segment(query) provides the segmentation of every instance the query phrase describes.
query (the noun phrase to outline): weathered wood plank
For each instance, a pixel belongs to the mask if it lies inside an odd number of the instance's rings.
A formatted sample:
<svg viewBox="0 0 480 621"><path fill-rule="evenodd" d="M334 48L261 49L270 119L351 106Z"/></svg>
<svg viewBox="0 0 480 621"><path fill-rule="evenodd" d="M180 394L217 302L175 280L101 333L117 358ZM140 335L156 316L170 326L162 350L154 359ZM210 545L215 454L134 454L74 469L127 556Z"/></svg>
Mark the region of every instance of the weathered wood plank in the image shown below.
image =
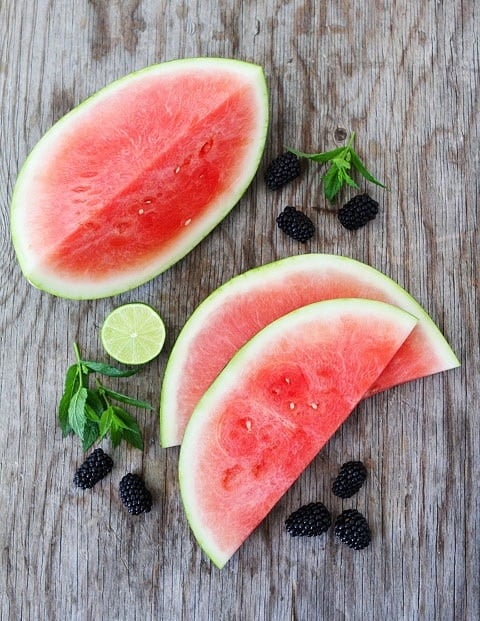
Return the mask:
<svg viewBox="0 0 480 621"><path fill-rule="evenodd" d="M143 0L114 1L0 0L0 92L2 116L0 130L1 394L3 429L0 439L1 562L0 567L1 619L224 619L467 620L480 618L479 568L480 510L477 490L480 473L478 306L479 269L477 220L479 152L479 8L473 0L413 3L372 0L315 3L309 0L205 3ZM462 369L402 386L364 402L223 570L214 569L194 541L183 515L177 481L178 449L161 450L157 440L157 417L136 411L148 442L144 453L122 446L112 451L116 465L112 476L91 493L78 493L70 481L83 456L76 439L62 439L54 412L75 339L88 357L102 357L97 331L109 309L127 300L144 300L160 310L169 328L165 352L127 386L156 405L166 358L182 325L198 303L220 283L248 268L282 257L307 251L334 252L366 261L399 281L424 305L446 334L463 363ZM54 121L107 82L151 63L196 55L234 56L264 65L271 96L271 129L261 172L237 207L191 254L160 277L134 291L96 302L72 302L53 298L30 287L20 274L9 238L9 204L16 175L29 150ZM309 151L338 145L342 129L356 131L358 148L376 176L387 182L390 191L371 190L383 207L375 222L353 235L342 229L322 197L318 173L311 165L303 178L279 193L267 193L261 175L266 163L286 144ZM331 496L330 482L340 464L351 456L366 460L370 478L353 503L368 515L375 536L372 546L357 555L336 543L332 534L318 541L289 540L282 525L289 512L310 499L323 499L335 513L353 504ZM154 494L155 509L135 520L121 509L116 486L127 470L141 470ZM274 217L287 204L301 206L316 222L318 235L302 248L275 229Z"/></svg>

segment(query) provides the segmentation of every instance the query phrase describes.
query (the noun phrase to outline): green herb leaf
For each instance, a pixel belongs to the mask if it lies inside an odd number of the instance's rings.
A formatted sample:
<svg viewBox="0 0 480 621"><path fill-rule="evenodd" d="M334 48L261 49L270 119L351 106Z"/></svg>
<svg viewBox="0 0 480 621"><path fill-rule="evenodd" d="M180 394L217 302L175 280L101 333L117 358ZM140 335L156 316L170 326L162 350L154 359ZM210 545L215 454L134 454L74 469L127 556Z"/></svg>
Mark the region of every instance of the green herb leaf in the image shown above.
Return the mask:
<svg viewBox="0 0 480 621"><path fill-rule="evenodd" d="M333 159L338 156L344 151L346 147L340 147L330 151L319 153L314 154L310 154L295 150L287 147L287 150L295 154L300 158L307 159L321 163L324 163Z"/></svg>
<svg viewBox="0 0 480 621"><path fill-rule="evenodd" d="M96 372L109 377L129 377L137 373L143 367L139 367L134 369L128 369L122 370L114 366L103 363L99 363L94 361L82 361L82 365L89 369L92 372Z"/></svg>
<svg viewBox="0 0 480 621"><path fill-rule="evenodd" d="M140 429L135 419L127 412L124 409L117 406L112 406L115 416L115 424L122 428L121 435L128 443L137 448L143 450L143 441Z"/></svg>
<svg viewBox="0 0 480 621"><path fill-rule="evenodd" d="M352 148L351 153L351 160L352 164L357 170L361 175L369 181L383 188L386 188L386 186L376 179L365 167L363 163L356 152Z"/></svg>
<svg viewBox="0 0 480 621"><path fill-rule="evenodd" d="M82 438L82 447L85 452L97 441L99 433L98 430L98 425L92 421L87 419L84 428Z"/></svg>
<svg viewBox="0 0 480 621"><path fill-rule="evenodd" d="M154 408L148 403L144 401L133 398L123 394L117 392L102 386L103 392L108 396L120 402L142 408L147 409L154 410Z"/></svg>
<svg viewBox="0 0 480 621"><path fill-rule="evenodd" d="M81 438L83 438L83 436L85 425L87 419L85 411L85 405L88 393L86 387L80 386L72 397L68 409L68 423L71 429Z"/></svg>
<svg viewBox="0 0 480 621"><path fill-rule="evenodd" d="M311 154L306 153L289 148L287 149L299 157L322 163L330 163L329 167L326 173L321 177L324 185L324 194L328 201L333 202L336 196L345 184L355 188L360 188L356 182L348 172L352 167L367 180L383 188L387 188L383 184L374 177L367 169L353 147L355 133L352 132L346 146L337 148L329 151Z"/></svg>
<svg viewBox="0 0 480 621"><path fill-rule="evenodd" d="M332 202L334 198L339 191L343 185L343 180L340 171L336 165L332 164L323 177L324 189L324 193L327 199Z"/></svg>
<svg viewBox="0 0 480 621"><path fill-rule="evenodd" d="M121 430L116 427L117 426L112 425L109 431L110 438L113 446L114 447L118 446L123 438L121 431Z"/></svg>
<svg viewBox="0 0 480 621"><path fill-rule="evenodd" d="M122 435L124 440L129 444L134 447L140 450L143 450L144 446L142 437L141 433L139 429L133 430L128 429L123 431Z"/></svg>
<svg viewBox="0 0 480 621"><path fill-rule="evenodd" d="M96 414L99 418L101 416L106 407L106 401L102 397L98 390L89 389L88 389L87 404Z"/></svg>
<svg viewBox="0 0 480 621"><path fill-rule="evenodd" d="M358 189L359 187L357 183L347 174L346 175L345 173L344 178L345 183L354 188Z"/></svg>
<svg viewBox="0 0 480 621"><path fill-rule="evenodd" d="M73 394L77 391L79 386L78 369L76 364L69 367L67 371L64 388L64 392L59 402L58 413L59 421L64 437L73 431L68 421L68 410Z"/></svg>
<svg viewBox="0 0 480 621"><path fill-rule="evenodd" d="M125 441L132 446L143 451L144 445L141 433L139 429L134 430L126 429L122 431L122 436Z"/></svg>
<svg viewBox="0 0 480 621"><path fill-rule="evenodd" d="M65 379L64 391L60 400L58 408L59 423L64 435L73 432L81 439L83 449L87 450L98 440L109 434L114 446L118 445L122 439L142 450L143 442L139 426L133 417L124 410L110 403L110 398L127 404L153 410L152 406L146 402L104 387L98 379L96 389L89 386L89 377L93 372L115 378L128 377L138 372L142 367L132 369L122 370L107 364L82 360L78 346L74 343L76 363L68 368Z"/></svg>
<svg viewBox="0 0 480 621"><path fill-rule="evenodd" d="M88 397L87 396L87 401L85 404L85 415L87 420L91 422L93 422L98 425L101 417L101 413L97 413L97 411L89 405L88 401Z"/></svg>
<svg viewBox="0 0 480 621"><path fill-rule="evenodd" d="M101 417L99 421L99 428L100 438L105 437L110 430L112 425L113 414L114 415L112 406L108 406L106 410L103 412Z"/></svg>

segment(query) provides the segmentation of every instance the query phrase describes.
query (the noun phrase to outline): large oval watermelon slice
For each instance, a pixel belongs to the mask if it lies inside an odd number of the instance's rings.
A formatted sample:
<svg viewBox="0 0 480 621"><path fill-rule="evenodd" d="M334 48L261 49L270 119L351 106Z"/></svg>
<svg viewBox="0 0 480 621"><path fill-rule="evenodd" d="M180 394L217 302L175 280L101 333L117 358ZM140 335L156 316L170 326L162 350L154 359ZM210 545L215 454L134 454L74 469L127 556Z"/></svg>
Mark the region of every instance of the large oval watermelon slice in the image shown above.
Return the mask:
<svg viewBox="0 0 480 621"><path fill-rule="evenodd" d="M262 154L268 125L267 91L262 68L249 63L225 59L201 58L167 62L133 73L107 86L66 115L49 130L33 150L22 168L14 190L11 213L12 238L19 262L27 279L40 288L66 298L94 298L108 296L134 287L156 276L191 250L236 204L254 176Z"/></svg>
<svg viewBox="0 0 480 621"><path fill-rule="evenodd" d="M346 297L365 298L387 302L406 310L418 318L418 325L381 375L369 390L371 394L410 380L458 366L459 362L437 327L425 311L407 292L391 279L368 265L342 256L319 254L308 254L288 258L253 269L232 279L211 294L192 314L178 337L169 359L162 384L160 415L161 441L164 447L180 444L186 424L199 399L228 361L243 344L264 326L288 312L307 304L327 299Z"/></svg>
<svg viewBox="0 0 480 621"><path fill-rule="evenodd" d="M231 360L199 402L187 426L180 453L179 469L182 498L190 525L201 546L218 567L222 567L295 480L346 418L377 378L414 327L417 319L398 308L381 302L356 299L338 299L305 306L273 322L251 339Z"/></svg>

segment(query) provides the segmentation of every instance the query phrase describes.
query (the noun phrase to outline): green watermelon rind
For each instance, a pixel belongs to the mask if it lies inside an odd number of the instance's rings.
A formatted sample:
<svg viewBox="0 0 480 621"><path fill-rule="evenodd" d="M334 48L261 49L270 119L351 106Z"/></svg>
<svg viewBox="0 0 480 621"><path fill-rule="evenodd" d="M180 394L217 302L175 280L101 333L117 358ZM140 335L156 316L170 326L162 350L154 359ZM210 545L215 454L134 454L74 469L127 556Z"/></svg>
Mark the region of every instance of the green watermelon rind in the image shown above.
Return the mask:
<svg viewBox="0 0 480 621"><path fill-rule="evenodd" d="M202 446L201 435L203 431L209 434L215 433L215 429L205 429L210 412L214 412L217 405L231 388L235 388L244 369L260 364L265 345L280 338L286 329L291 330L296 323L301 330L302 322L314 319L330 324L330 318L336 318L345 308L360 319L362 312L369 316L377 314L379 318L390 316L394 319L398 327L396 334L406 338L417 323L417 318L410 313L392 305L377 301L358 298L338 298L314 303L295 310L270 323L242 346L203 395L196 407L187 425L180 452L179 463L179 483L184 511L193 534L205 553L220 570L232 555L220 549L214 540L214 534L210 533L207 525L203 524L195 499L194 483L191 475L195 468L196 447Z"/></svg>
<svg viewBox="0 0 480 621"><path fill-rule="evenodd" d="M442 361L445 370L457 367L460 363L444 336L426 311L404 288L388 276L371 266L351 258L339 255L315 253L292 256L254 268L234 277L212 292L193 312L180 332L169 357L163 378L160 401L160 439L163 447L173 446L180 443L176 437L175 416L177 405L176 397L182 389L182 368L189 356L190 346L212 312L229 300L234 299L239 292L246 291L257 284L262 287L268 287L268 282L275 278L288 280L289 274L304 270L324 270L330 267L341 268L350 275L358 275L359 281L375 283L388 293L393 303L419 318L419 326L423 331L432 349Z"/></svg>
<svg viewBox="0 0 480 621"><path fill-rule="evenodd" d="M133 289L155 278L184 257L197 245L226 217L239 201L250 185L258 169L264 150L269 124L269 112L268 91L264 72L261 66L248 62L234 59L210 57L198 57L173 60L153 65L133 72L114 81L97 91L59 119L39 140L27 157L18 175L12 196L10 212L11 236L18 262L26 279L35 287L57 296L70 299L94 299L108 297ZM31 167L41 163L43 155L66 128L71 128L73 121L92 104L134 81L153 74L174 71L183 66L225 67L250 76L256 88L258 99L258 113L257 134L252 140L249 157L245 157L244 176L238 180L233 192L219 196L213 203L217 209L211 209L196 223L192 223L178 247L172 252L168 251L146 269L125 271L100 282L90 281L83 284L79 280L69 282L52 274L39 273L23 241L22 232L28 224L28 216L24 206L28 201L28 197L23 195L28 186L28 179Z"/></svg>

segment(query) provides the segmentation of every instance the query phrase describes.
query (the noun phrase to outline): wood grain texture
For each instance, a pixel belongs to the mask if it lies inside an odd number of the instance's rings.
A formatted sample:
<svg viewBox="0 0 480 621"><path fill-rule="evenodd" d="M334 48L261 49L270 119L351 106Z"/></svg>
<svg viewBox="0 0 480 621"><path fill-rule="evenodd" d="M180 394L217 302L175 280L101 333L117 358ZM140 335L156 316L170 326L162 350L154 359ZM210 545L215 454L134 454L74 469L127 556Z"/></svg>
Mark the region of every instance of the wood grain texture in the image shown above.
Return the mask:
<svg viewBox="0 0 480 621"><path fill-rule="evenodd" d="M2 415L0 487L0 619L7 620L163 619L168 621L267 620L471 620L480 618L480 513L479 336L479 242L477 208L479 193L479 6L474 0L421 2L276 0L206 2L151 0L0 0L0 202L0 261L1 395ZM66 368L72 362L72 342L77 339L87 357L102 358L98 329L108 311L122 302L138 299L154 305L164 316L169 333L163 354L135 379L117 383L156 405L166 359L178 332L197 304L229 277L270 260L308 251L334 252L365 261L399 281L423 304L444 332L462 362L461 369L401 386L364 402L222 571L215 569L199 549L183 516L177 480L178 449L160 449L156 416L136 411L147 441L144 453L122 445L112 451L116 469L91 493L78 492L70 482L83 454L75 438L63 439L56 423L56 408ZM93 302L62 301L34 289L21 277L10 240L9 205L16 174L30 149L54 121L104 84L131 71L163 60L198 55L232 56L264 65L270 90L271 129L260 173L236 208L197 248L163 275L129 293ZM317 170L310 166L302 179L278 193L267 193L261 176L267 162L286 145L308 150L334 148L341 128L358 133L357 147L377 177L387 181L389 192L371 190L381 200L381 213L374 223L352 235L341 228L322 197ZM299 503L321 498L335 513L353 505L366 514L373 529L373 544L360 554L337 544L332 534L317 541L290 540L284 532L283 520ZM127 470L141 471L153 493L156 506L150 514L132 519L118 501L117 484ZM348 458L363 458L369 467L368 483L352 501L341 501L330 494L330 482L340 464ZM278 232L273 219L286 204L301 206L314 220L319 234L302 248Z"/></svg>

